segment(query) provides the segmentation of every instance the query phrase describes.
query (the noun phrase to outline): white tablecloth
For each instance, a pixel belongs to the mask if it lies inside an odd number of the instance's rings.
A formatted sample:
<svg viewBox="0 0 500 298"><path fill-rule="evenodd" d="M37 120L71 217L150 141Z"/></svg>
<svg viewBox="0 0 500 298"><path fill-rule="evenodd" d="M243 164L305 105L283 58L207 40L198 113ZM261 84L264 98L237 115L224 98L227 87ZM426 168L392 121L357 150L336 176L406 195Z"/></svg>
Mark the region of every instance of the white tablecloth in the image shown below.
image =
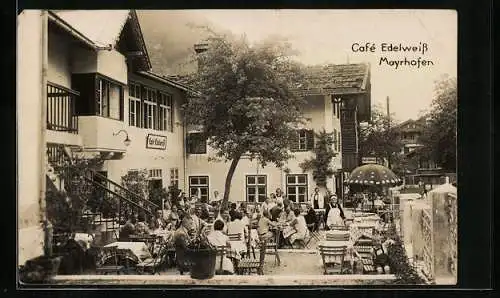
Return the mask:
<svg viewBox="0 0 500 298"><path fill-rule="evenodd" d="M152 256L148 249L147 245L143 242L116 242L106 245L106 247L118 246L116 247L119 249L125 249L130 251L141 261L148 258L152 258Z"/></svg>
<svg viewBox="0 0 500 298"><path fill-rule="evenodd" d="M74 238L74 240L84 247L82 248L89 249L91 245L94 240L94 236L86 233L75 233Z"/></svg>
<svg viewBox="0 0 500 298"><path fill-rule="evenodd" d="M231 248L239 252L240 253L245 252L247 251L247 247L245 243L246 242L239 240L241 241L230 241Z"/></svg>

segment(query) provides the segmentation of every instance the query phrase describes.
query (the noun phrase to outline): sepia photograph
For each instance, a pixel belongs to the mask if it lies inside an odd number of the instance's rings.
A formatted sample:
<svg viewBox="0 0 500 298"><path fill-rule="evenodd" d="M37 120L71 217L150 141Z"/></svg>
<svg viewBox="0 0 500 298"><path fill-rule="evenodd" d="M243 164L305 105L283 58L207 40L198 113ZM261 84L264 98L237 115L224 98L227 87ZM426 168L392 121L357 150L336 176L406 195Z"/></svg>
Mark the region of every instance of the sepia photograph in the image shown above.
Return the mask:
<svg viewBox="0 0 500 298"><path fill-rule="evenodd" d="M349 10L331 9L121 10L22 10L17 17L17 275L18 288L37 286L86 287L110 286L298 286L453 286L458 283L457 226L457 12L453 10Z"/></svg>

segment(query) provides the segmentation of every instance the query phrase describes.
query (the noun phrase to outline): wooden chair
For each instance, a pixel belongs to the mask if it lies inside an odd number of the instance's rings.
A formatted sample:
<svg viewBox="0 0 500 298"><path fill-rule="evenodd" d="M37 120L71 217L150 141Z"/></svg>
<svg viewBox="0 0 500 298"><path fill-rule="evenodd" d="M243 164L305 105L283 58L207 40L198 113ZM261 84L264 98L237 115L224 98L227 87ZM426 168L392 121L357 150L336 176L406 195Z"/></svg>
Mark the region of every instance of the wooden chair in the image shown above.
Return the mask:
<svg viewBox="0 0 500 298"><path fill-rule="evenodd" d="M324 270L324 275L331 274L341 274L344 272L343 268L344 264L344 260L346 252L346 246L333 247L327 246L319 246L320 253L322 258Z"/></svg>
<svg viewBox="0 0 500 298"><path fill-rule="evenodd" d="M97 260L96 268L97 274L103 274L114 273L119 274L123 272L125 268L124 266L118 264L118 250L116 246L109 247L102 247L100 250L100 254Z"/></svg>
<svg viewBox="0 0 500 298"><path fill-rule="evenodd" d="M226 255L227 246L218 246L216 249L217 260L215 272L217 274L224 274L224 270L223 265L224 258ZM219 259L220 257L220 261Z"/></svg>
<svg viewBox="0 0 500 298"><path fill-rule="evenodd" d="M325 237L327 241L349 241L350 239L350 235L349 233L341 234L329 234L327 233Z"/></svg>
<svg viewBox="0 0 500 298"><path fill-rule="evenodd" d="M167 245L165 243L161 244L161 245L157 256L156 256L143 260L136 265L136 269L139 274L143 274L147 272L151 273L152 274L160 273L161 266L165 263L167 255Z"/></svg>
<svg viewBox="0 0 500 298"><path fill-rule="evenodd" d="M276 231L276 236L269 239L264 239L259 240L264 243L259 245L264 245L265 247L266 254L273 255L275 256L275 262L279 267L280 265L280 259L278 251L278 247L277 243L278 241L279 233L280 232Z"/></svg>
<svg viewBox="0 0 500 298"><path fill-rule="evenodd" d="M355 245L354 248L355 253L362 264L363 266L363 273L369 274L375 272L375 268L373 260L374 259L374 255L373 246L369 245Z"/></svg>
<svg viewBox="0 0 500 298"><path fill-rule="evenodd" d="M345 225L333 225L329 226L330 231L331 230L346 231L350 230L349 229L349 227Z"/></svg>
<svg viewBox="0 0 500 298"><path fill-rule="evenodd" d="M264 275L263 268L264 268L266 251L266 247L262 245L261 245L259 249L259 259L257 260L254 254L254 258L245 258L241 259L236 270L237 274L243 275L247 274L249 275L255 272L259 275Z"/></svg>

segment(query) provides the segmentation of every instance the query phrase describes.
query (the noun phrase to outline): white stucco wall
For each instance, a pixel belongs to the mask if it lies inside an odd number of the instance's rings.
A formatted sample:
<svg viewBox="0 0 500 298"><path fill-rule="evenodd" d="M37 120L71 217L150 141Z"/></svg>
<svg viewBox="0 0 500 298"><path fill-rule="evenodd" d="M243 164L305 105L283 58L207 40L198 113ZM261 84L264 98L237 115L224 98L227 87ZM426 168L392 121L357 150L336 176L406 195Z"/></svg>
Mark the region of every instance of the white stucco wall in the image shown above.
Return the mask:
<svg viewBox="0 0 500 298"><path fill-rule="evenodd" d="M69 39L62 35L55 32L51 31L48 37L48 62L47 81L58 84L71 89L71 76L70 53L71 48Z"/></svg>
<svg viewBox="0 0 500 298"><path fill-rule="evenodd" d="M276 188L280 188L286 192L286 174L272 164L269 164L263 168L258 166L257 161L251 161L247 159L243 159L239 161L233 177L230 192L230 201L234 202L246 200L246 183L245 179L246 175L267 175L267 196L271 193L275 193ZM214 156L214 150L209 147L206 154L188 154L187 163L187 176L209 176L209 187L210 197L212 198L214 190L218 190L221 195L224 191L225 180L231 162L223 162L209 161L209 157ZM340 131L340 119L333 119L333 107L329 96L315 96L307 98L308 103L304 111L304 117L309 120L304 128L313 129L316 133L323 129L328 132L332 132L334 127ZM299 164L314 155L312 151L306 152L294 152L294 157L287 162L286 167L290 169L289 174L304 174ZM312 171L308 171L308 197L310 198L316 185L312 176ZM332 162L332 166L335 170L341 168L341 155L339 151L338 155ZM327 185L330 190L335 191L334 177L327 180ZM187 178L186 194L189 186L189 181Z"/></svg>
<svg viewBox="0 0 500 298"><path fill-rule="evenodd" d="M127 84L127 66L125 61L125 57L120 53L114 50L109 51L107 50L101 50L97 52L97 72L116 80L122 83Z"/></svg>
<svg viewBox="0 0 500 298"><path fill-rule="evenodd" d="M40 11L32 10L26 10L18 15L17 74L17 126L18 132L17 136L18 156L17 162L18 180L18 196L17 200L18 208L18 265L24 264L26 260L43 254L43 231L40 224L40 212L39 197L41 187L40 183L41 165L40 152L44 150L41 146L41 114L43 96L41 84L42 80L42 45L41 41L42 31L42 20Z"/></svg>

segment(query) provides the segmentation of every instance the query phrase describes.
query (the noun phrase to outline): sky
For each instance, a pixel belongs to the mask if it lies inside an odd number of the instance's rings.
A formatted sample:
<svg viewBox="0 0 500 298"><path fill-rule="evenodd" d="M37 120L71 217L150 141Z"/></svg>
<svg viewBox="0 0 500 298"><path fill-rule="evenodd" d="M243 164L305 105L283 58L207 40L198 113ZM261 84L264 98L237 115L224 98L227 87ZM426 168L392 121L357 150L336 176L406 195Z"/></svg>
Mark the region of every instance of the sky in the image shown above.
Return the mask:
<svg viewBox="0 0 500 298"><path fill-rule="evenodd" d="M276 35L285 37L299 53L297 59L306 64L338 64L367 62L371 64L372 106L378 105L386 110L386 97L389 97L390 112L395 114L395 120L403 121L411 118L416 119L423 110L429 110L434 94L434 83L445 74L456 78L457 64L457 13L452 10L204 10L191 12L199 15L218 27L227 29L238 35L244 34L252 43ZM382 51L382 43L402 45L419 45L420 42L428 44L428 51L424 53ZM403 60L411 60L419 58L432 61L433 65L417 67L413 66L389 66L386 61ZM367 43L375 43L375 52L353 52L352 46L356 43L363 46ZM380 64L383 57L388 59Z"/></svg>

